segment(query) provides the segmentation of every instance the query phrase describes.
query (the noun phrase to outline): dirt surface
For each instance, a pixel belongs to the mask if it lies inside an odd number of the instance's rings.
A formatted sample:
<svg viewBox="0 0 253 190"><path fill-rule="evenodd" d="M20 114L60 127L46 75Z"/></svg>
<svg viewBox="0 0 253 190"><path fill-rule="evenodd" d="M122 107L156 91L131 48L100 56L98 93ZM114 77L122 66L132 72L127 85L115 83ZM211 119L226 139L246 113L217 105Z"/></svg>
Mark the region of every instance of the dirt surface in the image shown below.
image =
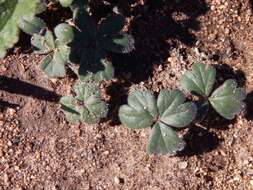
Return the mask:
<svg viewBox="0 0 253 190"><path fill-rule="evenodd" d="M115 80L103 84L102 88L107 95L106 99L111 105L108 119L96 125L69 125L57 102L60 96L71 94L71 88L75 80L70 74L64 79L49 79L39 68L39 62L43 58L32 54L14 53L0 61L0 75L2 76L0 96L0 190L43 190L81 190L90 189L100 190L104 189L153 190L190 190L194 189L235 190L253 190L253 92L253 21L252 2L247 0L208 0L188 1L178 0L169 2L164 6L152 6L139 1L130 5L127 1L122 1L124 6L121 10L129 18L128 29L134 36L136 40L136 51L129 55L112 55L116 70ZM191 66L196 60L203 60L207 64L212 64L217 68L219 85L227 78L233 78L237 80L239 85L246 88L248 95L246 102L247 110L231 121L226 121L212 111L208 118L201 124L192 126L182 132L187 143L185 150L175 157L163 156L147 156L146 147L150 129L138 130L130 130L120 124L117 117L117 113L119 106L125 103L128 92L134 88L150 89L158 93L161 89L179 87L179 80L183 72Z"/></svg>

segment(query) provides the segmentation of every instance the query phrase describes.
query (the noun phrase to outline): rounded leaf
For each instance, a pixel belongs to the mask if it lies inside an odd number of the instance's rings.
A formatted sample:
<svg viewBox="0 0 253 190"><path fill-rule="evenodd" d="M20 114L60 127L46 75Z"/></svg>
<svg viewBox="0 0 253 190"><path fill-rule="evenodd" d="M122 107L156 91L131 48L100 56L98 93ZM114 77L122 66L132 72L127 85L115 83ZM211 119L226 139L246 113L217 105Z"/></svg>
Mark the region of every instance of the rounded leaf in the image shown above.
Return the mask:
<svg viewBox="0 0 253 190"><path fill-rule="evenodd" d="M81 118L80 118L83 122L90 123L96 123L100 121L101 119L106 117L108 112L108 104L101 100L100 90L98 84L93 82L81 82L80 80L80 82L76 84L74 88L76 93L76 98L80 101L82 101L84 106L83 107L81 113Z"/></svg>
<svg viewBox="0 0 253 190"><path fill-rule="evenodd" d="M79 114L78 109L75 104L75 100L71 97L65 96L60 99L61 108L63 109L63 110L66 116L67 120L71 123L75 123L79 120L80 116L80 112Z"/></svg>
<svg viewBox="0 0 253 190"><path fill-rule="evenodd" d="M22 31L26 33L31 35L35 34L39 34L42 29L46 27L46 25L44 21L38 17L33 17L33 18L28 20L28 19L21 18L19 22L19 26Z"/></svg>
<svg viewBox="0 0 253 190"><path fill-rule="evenodd" d="M160 121L170 126L177 127L184 127L192 122L196 116L197 110L197 109L194 103L190 102L184 103L185 99L182 93L178 90L174 90L170 91L166 90L164 90L159 94L158 101L158 108L160 115Z"/></svg>
<svg viewBox="0 0 253 190"><path fill-rule="evenodd" d="M66 7L68 7L72 4L73 0L59 0L59 1L61 5L61 6Z"/></svg>
<svg viewBox="0 0 253 190"><path fill-rule="evenodd" d="M56 37L61 43L66 44L70 43L74 38L74 33L73 28L69 25L65 23L60 23L62 24L57 25L54 30Z"/></svg>
<svg viewBox="0 0 253 190"><path fill-rule="evenodd" d="M227 119L232 119L236 116L235 115L242 111L245 106L244 102L243 101L246 97L246 93L244 89L242 88L237 88L237 84L235 80L230 79L225 81L223 85L222 85L214 91L209 100L214 109L222 116Z"/></svg>
<svg viewBox="0 0 253 190"><path fill-rule="evenodd" d="M208 97L210 94L212 90L213 86L215 82L216 72L215 68L211 66L205 65L202 63L194 63L192 67L192 71L186 71L181 80L181 83L182 87L188 91L204 97Z"/></svg>
<svg viewBox="0 0 253 190"><path fill-rule="evenodd" d="M159 122L154 125L152 129L147 148L148 153L151 154L166 154L175 155L177 151L182 151L185 146L185 143L177 134L173 129Z"/></svg>
<svg viewBox="0 0 253 190"><path fill-rule="evenodd" d="M120 107L119 112L119 117L121 122L125 125L130 128L145 128L150 127L153 123L157 116L157 110L155 98L151 92L147 91L144 92L140 91L134 91L129 95L128 100L128 105L124 105Z"/></svg>

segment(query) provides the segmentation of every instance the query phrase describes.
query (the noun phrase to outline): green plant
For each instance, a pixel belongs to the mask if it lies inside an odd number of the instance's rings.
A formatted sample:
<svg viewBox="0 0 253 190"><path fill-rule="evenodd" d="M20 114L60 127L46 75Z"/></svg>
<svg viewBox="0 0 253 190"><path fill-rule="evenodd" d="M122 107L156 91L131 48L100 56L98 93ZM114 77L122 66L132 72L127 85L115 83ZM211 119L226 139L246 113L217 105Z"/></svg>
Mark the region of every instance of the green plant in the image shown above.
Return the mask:
<svg viewBox="0 0 253 190"><path fill-rule="evenodd" d="M66 116L68 121L71 123L75 123L79 121L87 123L96 123L100 121L101 119L106 117L108 112L108 106L103 100L102 102L98 84L90 81L86 82L82 82L80 81L74 86L75 96L76 97L66 96L62 97L60 100L60 104L61 104Z"/></svg>
<svg viewBox="0 0 253 190"><path fill-rule="evenodd" d="M42 60L41 67L47 74L48 76L53 77L61 77L65 76L66 71L65 66L69 59L70 48L68 45L71 41L72 40L74 35L73 32L72 27L65 23L61 23L55 27L54 31L56 38L56 40L53 34L50 30L47 30L44 35L38 34L34 34L31 39L31 43L35 48L35 52L39 54L46 54L46 57Z"/></svg>
<svg viewBox="0 0 253 190"><path fill-rule="evenodd" d="M37 5L35 0L1 0L0 3L0 54L0 58L2 58L5 56L7 49L11 48L18 41L19 37L19 29L18 27L20 23L20 20L31 20L34 16L36 13L36 5Z"/></svg>
<svg viewBox="0 0 253 190"><path fill-rule="evenodd" d="M185 144L182 138L181 139L173 129L174 128L178 129L186 126L191 123L194 119L197 111L195 104L191 102L185 102L185 98L181 91L177 90L162 90L156 100L153 94L149 91L141 92L143 91L135 91L130 94L128 98L128 104L120 107L119 114L120 121L126 126L133 129L138 129L143 128L152 127L151 133L148 144L147 149L148 153L150 154L154 153L159 154L174 154L178 151L182 150Z"/></svg>
<svg viewBox="0 0 253 190"><path fill-rule="evenodd" d="M125 23L125 19L120 15L113 15L108 17L101 21L101 22L97 27L95 22L89 14L82 8L78 7L73 10L73 20L76 28L75 31L74 39L71 45L70 61L76 64L80 64L79 70L78 72L81 78L85 77L90 73L96 74L97 72L102 71L106 68L104 61L106 58L106 51L110 51L118 53L128 53L134 49L134 40L132 36L121 31ZM107 62L109 61L107 58Z"/></svg>
<svg viewBox="0 0 253 190"><path fill-rule="evenodd" d="M211 66L205 65L201 63L195 63L192 67L192 71L186 71L181 80L181 84L183 88L190 92L195 94L200 97L200 99L197 104L199 108L198 117L200 121L205 117L208 112L210 103L214 109L222 116L227 119L233 119L244 107L244 103L243 101L246 97L246 91L242 88L237 88L237 84L235 80L230 79L226 80L223 84L214 91L213 90L213 86L215 82L216 72L215 68Z"/></svg>

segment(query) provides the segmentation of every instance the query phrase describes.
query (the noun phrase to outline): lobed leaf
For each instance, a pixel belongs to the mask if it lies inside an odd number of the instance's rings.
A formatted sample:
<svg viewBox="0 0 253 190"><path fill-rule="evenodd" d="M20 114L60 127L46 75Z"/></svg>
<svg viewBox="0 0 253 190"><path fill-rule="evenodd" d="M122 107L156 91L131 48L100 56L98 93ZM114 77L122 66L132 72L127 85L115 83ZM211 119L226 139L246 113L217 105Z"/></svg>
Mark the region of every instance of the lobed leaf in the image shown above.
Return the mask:
<svg viewBox="0 0 253 190"><path fill-rule="evenodd" d="M209 99L210 102L214 109L222 116L227 119L232 119L236 116L235 115L242 111L245 106L244 102L243 101L246 97L246 93L244 89L242 88L237 88L237 84L235 80L230 79L225 81L223 85L222 85L214 91Z"/></svg>
<svg viewBox="0 0 253 190"><path fill-rule="evenodd" d="M164 90L159 94L157 104L160 115L160 121L170 126L177 127L184 127L192 122L196 116L197 110L197 109L194 103L190 102L184 103L185 99L184 96L181 91L177 90L167 91L169 90Z"/></svg>
<svg viewBox="0 0 253 190"><path fill-rule="evenodd" d="M160 122L159 122L155 124L152 129L147 148L147 150L149 154L169 154L174 155L177 151L181 151L185 146L185 145L184 141L180 138L174 130Z"/></svg>
<svg viewBox="0 0 253 190"><path fill-rule="evenodd" d="M32 17L34 18L27 20L29 19L21 18L19 21L19 26L22 31L26 33L31 35L35 34L39 34L42 29L46 27L46 25L44 21L38 17Z"/></svg>
<svg viewBox="0 0 253 190"><path fill-rule="evenodd" d="M81 120L87 123L96 123L100 121L100 119L104 118L107 116L108 110L108 106L105 102L101 100L100 90L97 84L93 82L80 82L74 87L76 94L76 99L77 99L82 102L84 106L83 107L81 113Z"/></svg>
<svg viewBox="0 0 253 190"><path fill-rule="evenodd" d="M79 120L80 116L80 112L79 114L78 109L75 105L75 100L71 97L65 96L60 99L61 108L63 109L67 119L70 123L75 123Z"/></svg>
<svg viewBox="0 0 253 190"><path fill-rule="evenodd" d="M134 91L129 95L128 100L128 105L124 105L120 107L119 114L120 121L125 125L130 128L144 128L151 127L151 126L156 118L158 113L155 98L152 93L148 91L144 92L140 91Z"/></svg>
<svg viewBox="0 0 253 190"><path fill-rule="evenodd" d="M192 71L186 71L181 80L181 84L183 88L190 92L195 93L199 95L204 97L208 97L210 94L212 90L213 86L215 82L216 72L215 68L214 68L211 66L204 65L203 63L194 63L192 67Z"/></svg>
<svg viewBox="0 0 253 190"><path fill-rule="evenodd" d="M51 53L46 56L42 61L41 65L41 69L50 77L61 77L65 76L66 72L65 67L65 63L62 59L60 52L59 51L55 53Z"/></svg>
<svg viewBox="0 0 253 190"><path fill-rule="evenodd" d="M65 23L60 23L62 24L57 25L54 30L54 32L56 36L57 39L63 44L69 44L74 38L74 32L73 28L69 25Z"/></svg>

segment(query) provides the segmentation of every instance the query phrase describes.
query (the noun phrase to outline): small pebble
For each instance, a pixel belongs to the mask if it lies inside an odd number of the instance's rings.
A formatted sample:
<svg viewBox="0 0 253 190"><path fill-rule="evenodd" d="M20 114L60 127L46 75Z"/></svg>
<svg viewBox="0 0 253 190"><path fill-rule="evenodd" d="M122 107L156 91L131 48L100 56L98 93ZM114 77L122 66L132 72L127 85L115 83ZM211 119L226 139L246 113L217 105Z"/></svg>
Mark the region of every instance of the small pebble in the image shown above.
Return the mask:
<svg viewBox="0 0 253 190"><path fill-rule="evenodd" d="M188 165L189 164L185 161L184 161L182 163L181 161L178 165L180 170L181 169L186 169Z"/></svg>

